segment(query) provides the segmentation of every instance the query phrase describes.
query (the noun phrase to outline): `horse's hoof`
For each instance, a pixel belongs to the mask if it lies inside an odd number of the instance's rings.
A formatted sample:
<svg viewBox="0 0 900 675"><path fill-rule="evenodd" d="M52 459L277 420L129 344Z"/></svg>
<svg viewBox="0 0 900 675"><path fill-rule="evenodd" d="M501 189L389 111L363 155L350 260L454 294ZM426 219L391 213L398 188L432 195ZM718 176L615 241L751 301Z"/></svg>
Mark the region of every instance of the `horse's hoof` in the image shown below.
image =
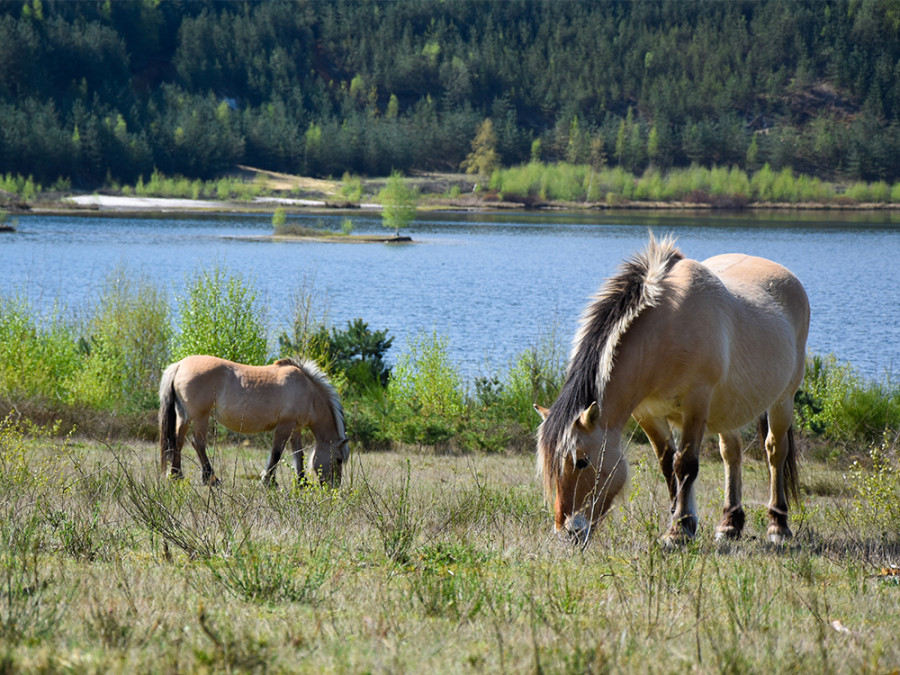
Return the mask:
<svg viewBox="0 0 900 675"><path fill-rule="evenodd" d="M715 533L715 541L734 541L740 539L742 534L742 531L732 526L719 526Z"/></svg>
<svg viewBox="0 0 900 675"><path fill-rule="evenodd" d="M204 480L203 483L208 487L217 487L221 485L221 481L213 474L209 478Z"/></svg>
<svg viewBox="0 0 900 675"><path fill-rule="evenodd" d="M791 530L787 528L776 528L771 525L767 533L767 541L771 544L778 546L782 546L788 543L793 537Z"/></svg>
<svg viewBox="0 0 900 675"><path fill-rule="evenodd" d="M662 539L662 545L667 549L672 550L681 548L693 541L694 538L693 533L686 532L679 528L671 528Z"/></svg>

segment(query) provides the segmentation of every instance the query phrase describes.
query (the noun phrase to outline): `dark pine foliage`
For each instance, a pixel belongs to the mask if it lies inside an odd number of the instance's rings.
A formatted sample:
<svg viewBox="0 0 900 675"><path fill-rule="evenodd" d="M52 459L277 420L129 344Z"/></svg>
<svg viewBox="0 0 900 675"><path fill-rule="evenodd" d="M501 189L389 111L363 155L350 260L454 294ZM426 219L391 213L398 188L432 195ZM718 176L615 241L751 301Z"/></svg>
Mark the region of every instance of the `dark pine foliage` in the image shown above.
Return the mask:
<svg viewBox="0 0 900 675"><path fill-rule="evenodd" d="M900 16L889 0L663 0L605 1L509 0L502 2L421 0L224 2L211 0L114 1L0 0L0 172L28 175L45 184L66 176L78 186L95 186L107 180L133 182L157 168L165 173L208 178L239 163L309 175L388 174L393 169L459 169L481 120L492 117L500 160L507 165L529 160L538 139L542 160L592 161L592 157L639 172L648 166L735 165L751 171L765 163L825 177L897 180L900 176Z"/></svg>

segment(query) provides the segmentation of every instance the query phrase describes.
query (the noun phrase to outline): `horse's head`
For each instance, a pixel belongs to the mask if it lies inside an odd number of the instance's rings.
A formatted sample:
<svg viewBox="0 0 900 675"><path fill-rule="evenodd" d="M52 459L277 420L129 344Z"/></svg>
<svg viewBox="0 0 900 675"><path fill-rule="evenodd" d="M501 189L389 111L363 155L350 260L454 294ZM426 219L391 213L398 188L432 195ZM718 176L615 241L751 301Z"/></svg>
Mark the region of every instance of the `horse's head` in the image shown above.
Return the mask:
<svg viewBox="0 0 900 675"><path fill-rule="evenodd" d="M621 433L611 431L599 423L600 411L596 401L577 416L567 428L561 429L559 434L545 433L550 410L534 406L544 420L538 435L538 465L543 477L546 498L554 501L556 532L581 542L587 541L592 531L609 509L615 496L621 491L627 480L627 464L620 450Z"/></svg>
<svg viewBox="0 0 900 675"><path fill-rule="evenodd" d="M343 467L350 456L349 439L344 437L337 440L329 441L316 441L316 446L312 456L312 471L319 481L335 488L340 486Z"/></svg>

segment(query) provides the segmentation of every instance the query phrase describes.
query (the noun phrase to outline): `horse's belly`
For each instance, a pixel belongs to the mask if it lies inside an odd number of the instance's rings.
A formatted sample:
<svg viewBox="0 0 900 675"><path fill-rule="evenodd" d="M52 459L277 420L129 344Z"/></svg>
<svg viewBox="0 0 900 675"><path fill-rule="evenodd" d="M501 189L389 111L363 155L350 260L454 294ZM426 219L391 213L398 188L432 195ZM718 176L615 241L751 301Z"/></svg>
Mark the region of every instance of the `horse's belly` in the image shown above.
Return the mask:
<svg viewBox="0 0 900 675"><path fill-rule="evenodd" d="M218 401L216 408L216 417L218 422L233 431L250 434L263 432L272 430L284 421L280 410L258 406L252 401Z"/></svg>

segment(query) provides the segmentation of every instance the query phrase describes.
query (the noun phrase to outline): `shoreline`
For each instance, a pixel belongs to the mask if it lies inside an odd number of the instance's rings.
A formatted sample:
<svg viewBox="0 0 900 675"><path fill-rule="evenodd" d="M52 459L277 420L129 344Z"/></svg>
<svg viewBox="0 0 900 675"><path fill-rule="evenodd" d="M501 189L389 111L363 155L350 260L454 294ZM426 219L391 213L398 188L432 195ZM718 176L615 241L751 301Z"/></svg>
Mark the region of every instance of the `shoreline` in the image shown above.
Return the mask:
<svg viewBox="0 0 900 675"><path fill-rule="evenodd" d="M121 216L152 217L159 215L186 214L208 215L223 214L268 214L280 207L291 213L379 213L382 205L374 203L351 204L330 202L326 200L272 197L259 197L246 201L121 196L93 194L68 196L28 204L18 203L7 205L6 212L11 215ZM648 212L671 213L697 212L731 214L740 213L820 212L833 214L875 212L887 213L900 212L900 203L855 203L849 204L756 202L732 208L703 203L675 202L625 202L613 205L602 202L543 202L536 204L467 196L460 199L435 199L419 204L417 211L422 212L446 212L483 213L517 211L540 212Z"/></svg>

